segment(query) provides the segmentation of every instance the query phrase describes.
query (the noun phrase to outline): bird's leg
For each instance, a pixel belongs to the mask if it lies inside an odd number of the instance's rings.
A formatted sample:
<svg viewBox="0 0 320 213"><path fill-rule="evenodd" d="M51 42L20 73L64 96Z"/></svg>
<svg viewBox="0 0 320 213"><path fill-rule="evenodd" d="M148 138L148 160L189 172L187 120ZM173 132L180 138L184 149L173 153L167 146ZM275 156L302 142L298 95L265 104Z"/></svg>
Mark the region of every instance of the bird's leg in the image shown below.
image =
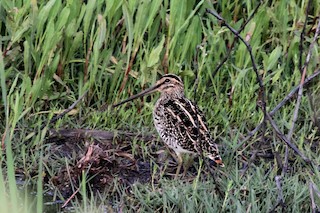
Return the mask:
<svg viewBox="0 0 320 213"><path fill-rule="evenodd" d="M184 164L183 165L184 172L183 173L183 177L185 177L187 173L188 170L194 161L193 162L194 156L192 155L187 155L186 158L188 159L186 159Z"/></svg>
<svg viewBox="0 0 320 213"><path fill-rule="evenodd" d="M181 154L182 153L178 153L177 151L176 155L177 153L177 158L178 164L175 176L175 180L177 178L180 172L183 161Z"/></svg>

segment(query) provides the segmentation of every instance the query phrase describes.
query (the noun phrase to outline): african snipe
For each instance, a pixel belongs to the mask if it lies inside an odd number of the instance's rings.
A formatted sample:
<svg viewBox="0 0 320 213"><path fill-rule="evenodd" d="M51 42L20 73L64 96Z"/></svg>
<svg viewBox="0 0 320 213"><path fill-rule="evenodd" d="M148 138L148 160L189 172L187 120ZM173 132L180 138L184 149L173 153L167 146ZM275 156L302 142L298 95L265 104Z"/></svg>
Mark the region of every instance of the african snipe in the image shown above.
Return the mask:
<svg viewBox="0 0 320 213"><path fill-rule="evenodd" d="M153 115L154 124L161 138L168 146L174 150L178 157L178 166L176 176L179 172L181 167L182 161L181 153L191 153L203 155L214 161L219 165L223 167L224 165L219 154L218 148L211 136L204 117L198 107L185 97L184 92L183 81L177 76L172 74L162 75L160 80L157 81L155 85L145 90L138 94L134 95L119 103L113 106L116 107L139 97L158 91L162 94L157 101L154 108Z"/></svg>

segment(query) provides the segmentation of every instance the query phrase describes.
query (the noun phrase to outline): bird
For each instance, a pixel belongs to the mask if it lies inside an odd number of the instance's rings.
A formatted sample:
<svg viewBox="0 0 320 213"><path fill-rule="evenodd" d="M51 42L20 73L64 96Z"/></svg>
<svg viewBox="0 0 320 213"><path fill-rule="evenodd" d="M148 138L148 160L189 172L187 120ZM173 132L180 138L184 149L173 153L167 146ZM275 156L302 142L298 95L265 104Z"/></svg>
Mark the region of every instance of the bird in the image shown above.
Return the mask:
<svg viewBox="0 0 320 213"><path fill-rule="evenodd" d="M174 74L165 74L151 87L118 103L113 105L113 107L117 107L123 104L143 96L148 95L157 91L160 92L160 97L156 102L153 111L153 117L154 125L160 137L164 143L176 153L178 166L177 168L175 177L177 177L180 172L181 166L183 162L182 155L184 153L194 154L206 157L212 160L221 167L225 167L220 155L218 147L211 135L205 118L202 112L197 105L196 105L185 96L184 85L180 77Z"/></svg>

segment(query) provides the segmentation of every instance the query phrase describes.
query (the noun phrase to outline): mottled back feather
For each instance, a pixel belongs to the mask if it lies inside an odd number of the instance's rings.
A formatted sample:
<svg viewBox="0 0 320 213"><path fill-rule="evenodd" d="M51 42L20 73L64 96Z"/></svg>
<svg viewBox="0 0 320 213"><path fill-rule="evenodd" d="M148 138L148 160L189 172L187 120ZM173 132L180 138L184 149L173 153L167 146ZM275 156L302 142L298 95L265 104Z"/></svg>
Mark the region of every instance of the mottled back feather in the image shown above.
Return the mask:
<svg viewBox="0 0 320 213"><path fill-rule="evenodd" d="M206 120L199 108L186 98L183 97L178 99L159 99L156 104L154 111L154 117L155 125L161 137L172 149L178 149L172 145L171 141L175 140L178 146L182 148L181 152L191 152L200 154L203 152L213 154L219 152L211 136L206 123Z"/></svg>

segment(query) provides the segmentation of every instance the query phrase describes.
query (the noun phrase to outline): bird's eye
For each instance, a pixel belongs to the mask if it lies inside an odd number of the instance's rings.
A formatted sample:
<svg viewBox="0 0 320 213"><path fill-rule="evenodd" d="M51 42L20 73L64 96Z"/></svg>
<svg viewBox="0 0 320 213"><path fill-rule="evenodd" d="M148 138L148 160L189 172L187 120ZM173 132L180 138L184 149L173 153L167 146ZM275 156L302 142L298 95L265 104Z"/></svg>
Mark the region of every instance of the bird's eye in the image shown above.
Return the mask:
<svg viewBox="0 0 320 213"><path fill-rule="evenodd" d="M170 81L171 80L167 79L166 78L165 83L169 83Z"/></svg>

